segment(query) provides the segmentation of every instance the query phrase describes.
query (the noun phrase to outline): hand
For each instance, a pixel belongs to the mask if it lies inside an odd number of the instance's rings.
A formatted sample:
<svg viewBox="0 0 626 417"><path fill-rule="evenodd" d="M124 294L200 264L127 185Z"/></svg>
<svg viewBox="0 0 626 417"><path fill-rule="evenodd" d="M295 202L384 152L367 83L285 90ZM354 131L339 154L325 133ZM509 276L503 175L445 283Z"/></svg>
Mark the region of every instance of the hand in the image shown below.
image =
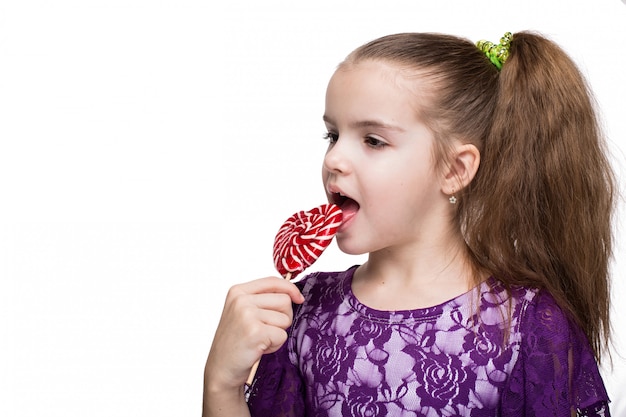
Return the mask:
<svg viewBox="0 0 626 417"><path fill-rule="evenodd" d="M297 287L289 281L275 277L269 277L234 286L229 290L221 317L207 361L205 372L205 383L208 389L221 392L240 390L246 381L253 365L265 354L277 351L287 339L286 329L290 326L293 318L292 303L302 304L304 298Z"/></svg>

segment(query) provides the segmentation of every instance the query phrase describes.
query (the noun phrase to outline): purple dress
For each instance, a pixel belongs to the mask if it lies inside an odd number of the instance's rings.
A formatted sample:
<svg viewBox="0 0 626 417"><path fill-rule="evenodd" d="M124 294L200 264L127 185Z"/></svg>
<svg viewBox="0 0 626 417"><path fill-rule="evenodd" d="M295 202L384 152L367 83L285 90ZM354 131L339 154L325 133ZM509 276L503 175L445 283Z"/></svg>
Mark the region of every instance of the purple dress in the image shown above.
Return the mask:
<svg viewBox="0 0 626 417"><path fill-rule="evenodd" d="M254 381L248 392L248 403L252 416L369 416L539 416L571 416L574 409L579 416L609 416L608 398L588 341L580 329L569 321L548 292L514 287L509 295L495 279L490 279L471 291L440 305L424 309L391 312L375 310L360 303L350 289L355 266L344 272L310 274L298 283L306 299L303 305L294 307L294 319L287 342L276 352L263 357Z"/></svg>

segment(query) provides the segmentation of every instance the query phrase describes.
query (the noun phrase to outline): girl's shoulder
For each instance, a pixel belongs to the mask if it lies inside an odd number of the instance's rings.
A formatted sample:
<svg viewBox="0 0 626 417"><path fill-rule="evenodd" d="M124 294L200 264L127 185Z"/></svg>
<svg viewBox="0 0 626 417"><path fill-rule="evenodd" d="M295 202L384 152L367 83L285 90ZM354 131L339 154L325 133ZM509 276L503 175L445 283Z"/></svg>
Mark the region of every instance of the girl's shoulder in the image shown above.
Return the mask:
<svg viewBox="0 0 626 417"><path fill-rule="evenodd" d="M561 326L567 330L572 324L568 314L560 307L554 298L547 290L534 287L530 287L515 285L507 286L494 278L490 278L481 285L481 310L487 310L496 305L502 308L510 309L512 318L517 319L517 330L523 331L538 325L550 327Z"/></svg>
<svg viewBox="0 0 626 417"><path fill-rule="evenodd" d="M355 271L359 265L355 265L343 271L323 272L314 272L307 275L295 283L295 284L302 292L306 299L308 299L312 296L318 295L322 292L334 291L336 290L343 291L346 282L349 284Z"/></svg>
<svg viewBox="0 0 626 417"><path fill-rule="evenodd" d="M570 314L563 310L548 290L529 287L520 287L514 287L511 291L511 296L520 306L519 316L520 322L520 331L524 334L528 335L530 333L538 334L543 332L555 336L560 334L565 338L569 339L582 337L586 340L579 326L575 324Z"/></svg>
<svg viewBox="0 0 626 417"><path fill-rule="evenodd" d="M527 413L532 409L532 415L552 415L553 409L560 408L563 412L570 411L572 407L579 410L579 415L608 415L608 398L591 345L583 331L565 310L561 308L549 292L543 289L527 289L523 292L528 296L522 304L518 320L520 338L519 349L519 356L508 382L508 389L503 398L503 410L507 411L506 415L518 415L524 406ZM520 394L524 393L524 401L520 401Z"/></svg>
<svg viewBox="0 0 626 417"><path fill-rule="evenodd" d="M608 397L592 349L586 336L580 327L547 290L520 286L506 286L492 279L483 287L481 309L494 304L494 300L501 300L500 306L511 306L510 339L511 345L517 356L502 398L503 415L554 415L557 409L568 415L573 406L580 411L578 415L608 415Z"/></svg>

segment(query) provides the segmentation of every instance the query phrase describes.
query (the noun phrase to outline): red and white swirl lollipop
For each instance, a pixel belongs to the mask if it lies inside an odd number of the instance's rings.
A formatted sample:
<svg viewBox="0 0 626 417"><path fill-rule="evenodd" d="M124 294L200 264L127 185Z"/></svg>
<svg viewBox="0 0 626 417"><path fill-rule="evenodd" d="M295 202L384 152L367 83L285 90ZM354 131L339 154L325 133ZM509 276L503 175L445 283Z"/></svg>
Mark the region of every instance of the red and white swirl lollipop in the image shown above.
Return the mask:
<svg viewBox="0 0 626 417"><path fill-rule="evenodd" d="M317 260L321 254L331 242L342 222L342 210L335 204L325 204L308 211L300 211L294 214L286 220L279 230L275 238L273 253L273 257L276 268L281 275L287 279L294 278Z"/></svg>
<svg viewBox="0 0 626 417"><path fill-rule="evenodd" d="M294 214L286 220L279 230L275 238L273 250L273 257L276 269L287 280L294 278L317 260L321 254L331 242L342 222L343 212L336 204L325 204L308 211L300 211ZM255 362L252 368L247 383L252 384L259 362Z"/></svg>

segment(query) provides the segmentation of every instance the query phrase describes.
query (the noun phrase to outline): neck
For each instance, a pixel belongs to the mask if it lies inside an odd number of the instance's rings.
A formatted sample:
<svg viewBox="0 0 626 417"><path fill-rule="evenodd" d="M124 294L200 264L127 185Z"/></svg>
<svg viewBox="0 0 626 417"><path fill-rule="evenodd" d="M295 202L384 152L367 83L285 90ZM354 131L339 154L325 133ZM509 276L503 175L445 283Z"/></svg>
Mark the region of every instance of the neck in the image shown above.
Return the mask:
<svg viewBox="0 0 626 417"><path fill-rule="evenodd" d="M353 291L361 302L373 308L384 310L403 310L429 307L442 303L468 291L480 280L475 275L461 237L459 239L449 240L443 244L432 242L422 247L418 244L399 248L387 248L369 254L368 261L357 270L353 282Z"/></svg>

